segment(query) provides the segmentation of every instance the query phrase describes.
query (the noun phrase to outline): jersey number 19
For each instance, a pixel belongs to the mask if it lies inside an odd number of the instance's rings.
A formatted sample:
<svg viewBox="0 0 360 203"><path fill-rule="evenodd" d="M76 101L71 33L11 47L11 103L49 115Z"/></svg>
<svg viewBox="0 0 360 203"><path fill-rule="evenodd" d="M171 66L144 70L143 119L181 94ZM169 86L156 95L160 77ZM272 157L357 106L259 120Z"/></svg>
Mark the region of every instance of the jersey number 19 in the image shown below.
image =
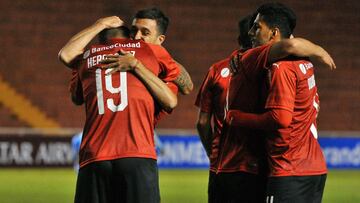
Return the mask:
<svg viewBox="0 0 360 203"><path fill-rule="evenodd" d="M106 75L106 74L112 70L113 69L107 69L105 72L105 76L106 77L102 77L101 71L103 70L97 68L96 73L96 82L97 96L98 112L100 115L104 114L105 110L103 91L106 91L110 92L112 94L119 94L121 103L117 105L114 103L114 99L110 98L106 98L106 107L113 112L123 111L127 106L128 105L127 84L127 73L125 72L117 72L113 74L120 74L120 83L119 87L114 87L113 85L112 78L112 74L108 75ZM103 90L102 81L104 78L105 80L105 89Z"/></svg>

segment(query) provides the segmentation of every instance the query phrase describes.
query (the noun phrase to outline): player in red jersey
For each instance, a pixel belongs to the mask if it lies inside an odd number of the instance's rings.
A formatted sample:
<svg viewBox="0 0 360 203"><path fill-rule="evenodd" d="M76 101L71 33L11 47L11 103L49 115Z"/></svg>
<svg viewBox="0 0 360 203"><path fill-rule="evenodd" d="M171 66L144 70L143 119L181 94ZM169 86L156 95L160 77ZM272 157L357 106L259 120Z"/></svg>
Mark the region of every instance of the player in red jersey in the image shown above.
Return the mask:
<svg viewBox="0 0 360 203"><path fill-rule="evenodd" d="M223 175L223 179L230 187L231 182L238 184L237 188L242 187L241 193L237 190L232 192L231 187L225 191L221 198L220 202L230 200L234 198L240 198L233 201L246 202L263 202L264 190L263 186L254 184L255 180L261 180L260 183L264 182L263 174L267 171L263 165L265 153L265 146L264 141L261 137L252 135L262 135L263 133L258 131L249 129L232 127L227 129L226 126L222 130L219 151L219 155L217 161L216 173ZM239 62L245 66L243 69L233 69L236 71L232 77L231 81L232 87L229 91L229 107L236 108L252 112L257 112L261 111L259 97L260 86L258 81L261 77L261 71L266 65L269 62L277 60L292 54L301 56L314 54L319 57L328 57L327 53L323 51L318 51L317 46L307 41L303 43L296 43L297 39L278 43L272 47L268 46L263 46L252 49L243 53ZM239 90L242 94L238 98L234 98ZM231 57L238 54L235 51ZM237 103L232 103L233 99ZM223 184L219 187L227 186Z"/></svg>
<svg viewBox="0 0 360 203"><path fill-rule="evenodd" d="M67 65L72 64L73 60L77 61L76 56L82 55L83 59L78 71L78 76L81 82L83 98L87 109L87 114L80 154L80 165L75 202L160 202L156 156L153 135L155 110L153 96L166 108L173 108L176 103L176 97L166 85L156 75L160 73L159 57L155 56L151 48L145 42L126 39L113 39L102 45L94 45L84 52L84 47L104 28L118 27L122 23L118 17L109 17L100 20L96 23L73 37L59 53L60 58ZM111 73L111 69L104 70L100 68L102 62L110 59L110 66L114 57L106 57L119 52L124 55L115 58L118 63L116 67L130 72ZM169 56L167 61L162 54L161 62L170 62L166 65L172 66L176 63ZM172 78L166 78L170 80L175 79L175 73ZM158 47L160 51L164 48Z"/></svg>
<svg viewBox="0 0 360 203"><path fill-rule="evenodd" d="M151 8L147 9L139 10L135 15L132 22L131 33L131 38L133 39L142 40L150 44L161 45L165 41L166 35L166 31L169 23L169 19L164 14L162 11L156 8ZM173 81L177 86L180 92L185 95L189 94L193 88L193 83L189 74L183 66L179 62L175 61L179 68L180 68L180 72L176 79ZM167 114L165 111L158 110L161 112L156 115L156 122L162 118Z"/></svg>
<svg viewBox="0 0 360 203"><path fill-rule="evenodd" d="M256 175L245 177L236 170L230 172L218 171L219 150L221 137L222 127L224 119L224 108L226 101L227 92L231 74L230 63L230 59L228 56L227 58L213 64L210 68L200 88L195 104L200 109L197 123L197 127L200 138L210 160L210 167L208 189L208 202L242 202L245 196L250 196L250 193L259 190L252 189L254 184L265 185L265 182L259 183L260 179ZM251 43L248 33L252 15L246 17L239 22L239 29L240 33L238 39L240 50L243 51L251 47ZM249 189L247 190L242 186L246 186ZM242 182L245 184L238 184Z"/></svg>
<svg viewBox="0 0 360 203"><path fill-rule="evenodd" d="M147 9L139 10L135 15L132 22L131 33L131 37L134 39L142 40L148 43L160 45L165 41L166 36L166 32L169 22L168 16L167 18L162 11L156 8L151 8ZM178 87L180 92L185 95L189 94L193 89L193 83L189 74L183 66L179 63L175 61L180 69L180 73L177 78L173 81Z"/></svg>
<svg viewBox="0 0 360 203"><path fill-rule="evenodd" d="M264 84L265 90L259 85L259 90L254 94L261 102L251 104L257 105L256 109L266 111L265 113L247 109L242 109L238 106L231 106L226 119L231 128L248 128L266 130L266 149L269 166L269 175L266 202L321 202L327 172L326 165L321 149L317 141L316 118L319 103L314 75L313 64L306 60L291 57L272 64L266 76L259 74L260 78L254 78L257 75L243 74L248 77L247 83L254 81L259 84ZM285 44L292 40L281 40L289 37L296 23L294 15L290 9L280 4L265 4L258 8L253 26L249 33L255 46L268 47L268 52L264 53L267 63L261 63L265 67L273 61L273 56L279 56L279 52L274 52L281 43ZM329 54L315 56L331 68L336 68ZM238 103L243 92L238 87L228 93L233 95L233 103ZM318 47L314 47L313 50L309 49L298 56L313 56L310 52L326 52ZM247 72L246 64L242 60L239 66L239 74ZM309 43L301 39L292 39L299 43ZM247 136L260 136L251 134ZM239 80L235 85L239 85Z"/></svg>

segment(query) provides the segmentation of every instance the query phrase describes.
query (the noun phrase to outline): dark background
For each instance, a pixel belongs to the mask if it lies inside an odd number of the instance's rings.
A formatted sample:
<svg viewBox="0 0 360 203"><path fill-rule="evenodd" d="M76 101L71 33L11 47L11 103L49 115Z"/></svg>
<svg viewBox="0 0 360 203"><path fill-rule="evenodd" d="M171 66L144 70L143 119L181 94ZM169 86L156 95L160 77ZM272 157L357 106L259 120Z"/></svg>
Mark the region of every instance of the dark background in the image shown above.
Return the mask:
<svg viewBox="0 0 360 203"><path fill-rule="evenodd" d="M35 1L23 0L12 1L4 0L0 2L1 13L0 18L0 78L11 84L16 90L30 100L50 117L59 122L63 127L80 128L84 124L85 112L83 107L76 107L70 102L67 85L70 77L70 71L57 61L57 53L70 37L93 23L99 18L112 15L117 15L129 24L132 17L138 9L156 6L163 10L170 18L171 22L164 45L177 61L181 62L188 70L192 77L195 87L194 92L187 96L180 96L179 105L171 116L161 122L160 128L169 128L194 129L198 110L193 105L198 89L210 65L226 56L237 47L237 21L254 10L265 1L258 0L246 1L232 0L226 1L204 0L192 1L186 0L152 1L110 0L106 1L42 0ZM319 118L319 129L335 131L360 131L360 82L359 78L360 60L359 48L360 42L360 1L354 0L334 0L324 1L302 0L287 0L281 2L291 7L297 13L298 21L295 36L304 37L324 47L334 58L338 68L336 71L316 68L316 81L319 88L321 107ZM0 127L28 127L26 123L22 122L8 109L0 105Z"/></svg>

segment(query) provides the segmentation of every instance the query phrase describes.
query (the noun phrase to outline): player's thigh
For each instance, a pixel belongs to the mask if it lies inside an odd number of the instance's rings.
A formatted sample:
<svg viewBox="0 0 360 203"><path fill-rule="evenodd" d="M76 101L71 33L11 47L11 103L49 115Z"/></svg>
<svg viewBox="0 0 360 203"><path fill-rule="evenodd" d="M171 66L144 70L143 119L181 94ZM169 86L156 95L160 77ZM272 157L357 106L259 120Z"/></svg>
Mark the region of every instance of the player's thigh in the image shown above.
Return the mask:
<svg viewBox="0 0 360 203"><path fill-rule="evenodd" d="M321 202L322 195L325 182L324 180L324 176L318 175L320 176L300 176L278 177L273 177L269 178L267 187L266 198L266 203L290 203L317 202Z"/></svg>
<svg viewBox="0 0 360 203"><path fill-rule="evenodd" d="M76 190L75 195L75 203L100 203L113 202L112 187L111 179L112 169L110 161L100 161L98 162L91 163L79 169L77 180Z"/></svg>
<svg viewBox="0 0 360 203"><path fill-rule="evenodd" d="M144 158L122 158L114 161L114 176L119 177L123 177L125 181L126 193L126 203L140 203L144 202L151 203L156 203L160 202L159 182L158 173L158 169L156 160L152 159Z"/></svg>
<svg viewBox="0 0 360 203"><path fill-rule="evenodd" d="M208 192L208 203L216 203L221 202L220 195L223 192L220 190L224 189L218 185L218 183L217 179L218 175L215 172L209 171L209 175Z"/></svg>
<svg viewBox="0 0 360 203"><path fill-rule="evenodd" d="M313 202L316 203L321 203L322 201L323 194L325 186L325 184L327 176L326 174L322 174L324 175L317 176L315 177L314 182L315 188L314 186L313 197Z"/></svg>

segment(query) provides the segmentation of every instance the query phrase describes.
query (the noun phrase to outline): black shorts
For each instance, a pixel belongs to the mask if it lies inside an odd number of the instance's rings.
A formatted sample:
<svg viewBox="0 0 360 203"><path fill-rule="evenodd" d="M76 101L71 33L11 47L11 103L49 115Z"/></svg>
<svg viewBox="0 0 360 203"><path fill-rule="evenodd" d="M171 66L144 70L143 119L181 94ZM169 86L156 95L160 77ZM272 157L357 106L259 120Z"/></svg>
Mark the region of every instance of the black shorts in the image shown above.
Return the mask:
<svg viewBox="0 0 360 203"><path fill-rule="evenodd" d="M322 175L306 176L298 176L276 177L269 177L268 182L266 196L266 203L310 203L321 203L322 198L326 180L326 174Z"/></svg>
<svg viewBox="0 0 360 203"><path fill-rule="evenodd" d="M216 173L210 171L209 177L208 194L208 203L213 203L263 203L265 198L266 184L267 177L243 172L220 173L216 174Z"/></svg>
<svg viewBox="0 0 360 203"><path fill-rule="evenodd" d="M158 176L158 170L156 160L144 158L124 158L108 161L100 161L92 163L80 168L77 181L75 199L75 203L156 203L160 203L160 198Z"/></svg>

